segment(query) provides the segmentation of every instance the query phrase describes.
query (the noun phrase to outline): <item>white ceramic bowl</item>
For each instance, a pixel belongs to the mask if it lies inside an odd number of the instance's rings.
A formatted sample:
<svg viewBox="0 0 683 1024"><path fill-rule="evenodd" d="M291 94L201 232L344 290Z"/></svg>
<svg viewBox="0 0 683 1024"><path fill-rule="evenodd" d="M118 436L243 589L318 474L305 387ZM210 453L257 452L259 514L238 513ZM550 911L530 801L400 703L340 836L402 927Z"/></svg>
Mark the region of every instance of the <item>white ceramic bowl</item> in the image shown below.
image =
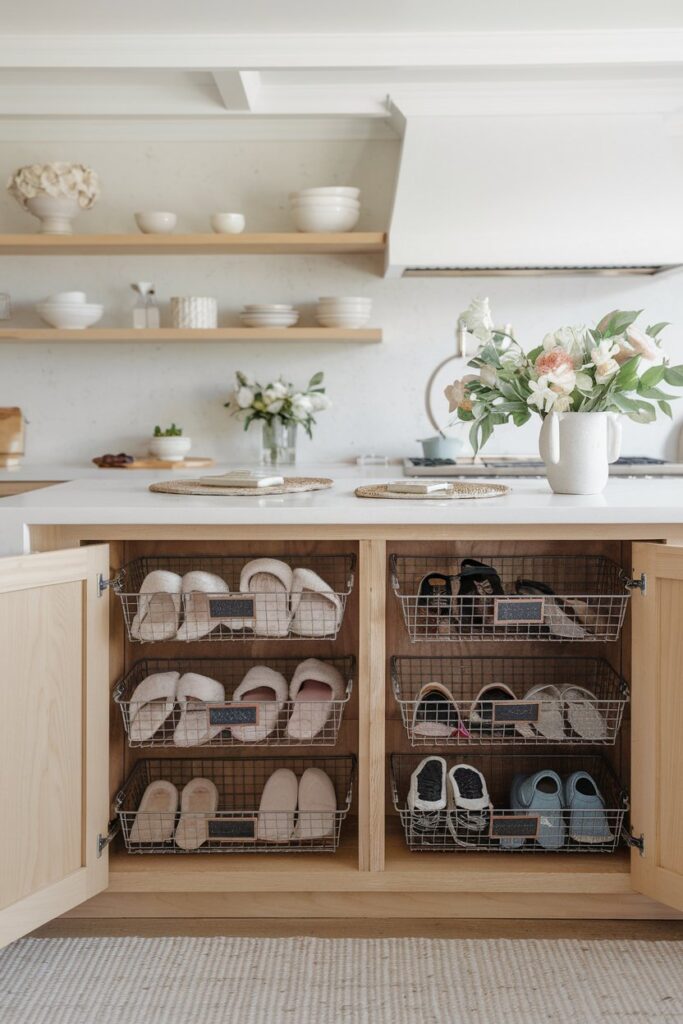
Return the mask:
<svg viewBox="0 0 683 1024"><path fill-rule="evenodd" d="M335 316L329 315L317 314L316 317L318 323L323 326L333 328L359 328L365 326L369 321L370 317L369 313L365 314L348 314Z"/></svg>
<svg viewBox="0 0 683 1024"><path fill-rule="evenodd" d="M289 199L294 199L307 196L341 196L353 199L358 199L360 195L360 189L355 187L341 186L327 186L323 187L314 187L301 189L289 194Z"/></svg>
<svg viewBox="0 0 683 1024"><path fill-rule="evenodd" d="M86 329L99 321L103 314L103 306L99 304L87 303L57 304L45 302L37 304L36 309L40 317L54 328L65 330L80 329Z"/></svg>
<svg viewBox="0 0 683 1024"><path fill-rule="evenodd" d="M282 326L292 326L298 322L299 314L294 314L286 315L284 314L265 317L243 314L240 318L241 323L246 326L259 326L266 327L271 326L275 327Z"/></svg>
<svg viewBox="0 0 683 1024"><path fill-rule="evenodd" d="M154 211L144 211L135 213L135 218L137 225L141 232L146 233L171 233L177 224L177 216L175 213Z"/></svg>
<svg viewBox="0 0 683 1024"><path fill-rule="evenodd" d="M297 207L292 210L292 217L297 230L304 232L347 232L352 230L359 221L360 211L337 206L324 208L318 207Z"/></svg>
<svg viewBox="0 0 683 1024"><path fill-rule="evenodd" d="M238 234L244 231L245 225L245 217L240 213L214 213L210 219L211 227L215 233Z"/></svg>
<svg viewBox="0 0 683 1024"><path fill-rule="evenodd" d="M326 209L332 207L342 207L346 209L360 210L360 205L359 201L342 197L305 197L297 199L290 200L290 208L294 209L302 207Z"/></svg>
<svg viewBox="0 0 683 1024"><path fill-rule="evenodd" d="M342 301L336 302L331 301L327 302L318 302L318 310L330 312L336 311L345 312L359 312L371 310L372 306L371 302Z"/></svg>
<svg viewBox="0 0 683 1024"><path fill-rule="evenodd" d="M171 436L163 437L151 437L149 444L149 454L161 460L176 462L182 461L191 448L192 442L190 437L182 436Z"/></svg>
<svg viewBox="0 0 683 1024"><path fill-rule="evenodd" d="M334 304L363 304L372 305L372 299L367 297L357 296L322 296L324 297L319 297L318 302L319 305L336 303Z"/></svg>
<svg viewBox="0 0 683 1024"><path fill-rule="evenodd" d="M280 313L284 312L289 313L294 312L294 307L290 304L246 304L243 308L243 312L254 313Z"/></svg>
<svg viewBox="0 0 683 1024"><path fill-rule="evenodd" d="M65 303L70 304L77 303L81 304L86 302L86 293L79 291L74 291L59 293L49 296L44 302L47 304L61 304Z"/></svg>

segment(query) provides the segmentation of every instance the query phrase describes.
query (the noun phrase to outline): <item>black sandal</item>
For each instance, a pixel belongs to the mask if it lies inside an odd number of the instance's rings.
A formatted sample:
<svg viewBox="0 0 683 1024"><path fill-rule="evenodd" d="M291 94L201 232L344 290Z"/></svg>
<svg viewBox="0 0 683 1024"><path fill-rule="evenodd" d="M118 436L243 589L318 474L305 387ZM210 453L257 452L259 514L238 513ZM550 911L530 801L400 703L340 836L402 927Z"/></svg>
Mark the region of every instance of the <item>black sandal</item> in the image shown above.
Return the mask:
<svg viewBox="0 0 683 1024"><path fill-rule="evenodd" d="M505 592L498 572L491 566L474 559L464 559L461 563L460 582L458 607L462 622L471 627L493 622L493 604L488 598L495 596L503 596Z"/></svg>

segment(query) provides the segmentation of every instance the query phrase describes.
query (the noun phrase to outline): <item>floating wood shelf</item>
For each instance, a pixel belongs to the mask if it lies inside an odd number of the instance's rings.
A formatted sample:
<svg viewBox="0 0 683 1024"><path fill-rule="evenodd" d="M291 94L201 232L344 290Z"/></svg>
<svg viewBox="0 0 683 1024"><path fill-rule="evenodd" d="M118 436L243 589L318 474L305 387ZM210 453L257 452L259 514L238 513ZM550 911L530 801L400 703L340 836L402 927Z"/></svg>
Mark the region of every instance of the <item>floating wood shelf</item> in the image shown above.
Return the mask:
<svg viewBox="0 0 683 1024"><path fill-rule="evenodd" d="M93 328L82 330L61 330L54 328L0 328L0 342L45 343L85 342L94 343L206 342L286 342L373 343L382 342L382 329L345 329L317 327L287 328L262 328L233 327L206 329L179 329L162 327L154 329L110 328Z"/></svg>
<svg viewBox="0 0 683 1024"><path fill-rule="evenodd" d="M237 235L217 234L101 234L60 236L44 234L0 234L0 255L95 255L150 254L154 255L259 254L342 254L381 253L385 249L386 235L382 232L307 233L290 232L286 233L246 233Z"/></svg>

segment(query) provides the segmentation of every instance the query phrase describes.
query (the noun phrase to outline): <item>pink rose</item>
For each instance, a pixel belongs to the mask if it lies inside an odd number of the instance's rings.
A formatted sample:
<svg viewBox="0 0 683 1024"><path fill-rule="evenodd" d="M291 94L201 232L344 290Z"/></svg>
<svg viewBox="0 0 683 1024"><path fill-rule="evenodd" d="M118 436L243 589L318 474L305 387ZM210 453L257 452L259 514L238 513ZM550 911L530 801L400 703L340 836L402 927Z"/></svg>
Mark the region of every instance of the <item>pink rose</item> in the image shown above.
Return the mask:
<svg viewBox="0 0 683 1024"><path fill-rule="evenodd" d="M572 359L566 350L559 346L557 346L547 351L541 353L538 357L535 364L535 368L539 376L551 374L561 375L567 371L574 371L574 364Z"/></svg>

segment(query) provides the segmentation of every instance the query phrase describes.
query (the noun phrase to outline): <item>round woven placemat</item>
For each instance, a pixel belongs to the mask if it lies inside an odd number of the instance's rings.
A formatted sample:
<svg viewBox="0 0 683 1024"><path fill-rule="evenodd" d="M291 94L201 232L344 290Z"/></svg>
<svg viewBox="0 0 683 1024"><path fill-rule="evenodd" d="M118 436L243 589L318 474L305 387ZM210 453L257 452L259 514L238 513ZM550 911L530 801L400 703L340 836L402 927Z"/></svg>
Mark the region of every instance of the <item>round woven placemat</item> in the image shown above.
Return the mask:
<svg viewBox="0 0 683 1024"><path fill-rule="evenodd" d="M448 485L450 489L428 494L404 493L390 492L386 484L369 485L358 487L355 492L356 496L363 498L410 500L449 500L478 499L504 496L510 492L510 488L504 485L496 484L478 484L462 482L453 482Z"/></svg>
<svg viewBox="0 0 683 1024"><path fill-rule="evenodd" d="M282 485L256 488L248 488L209 486L201 484L198 480L173 480L149 485L149 490L153 492L188 495L211 496L249 496L280 495L284 494L327 489L333 486L333 480L328 478L288 477Z"/></svg>

